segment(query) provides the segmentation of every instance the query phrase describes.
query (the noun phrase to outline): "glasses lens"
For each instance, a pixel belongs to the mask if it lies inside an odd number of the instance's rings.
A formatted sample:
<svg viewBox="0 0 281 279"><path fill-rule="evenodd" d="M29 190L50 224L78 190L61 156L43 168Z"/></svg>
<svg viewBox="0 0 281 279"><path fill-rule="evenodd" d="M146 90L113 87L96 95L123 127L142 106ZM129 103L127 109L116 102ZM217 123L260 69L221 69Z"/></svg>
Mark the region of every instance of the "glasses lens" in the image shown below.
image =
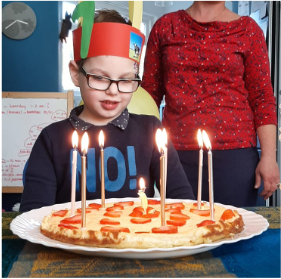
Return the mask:
<svg viewBox="0 0 281 279"><path fill-rule="evenodd" d="M119 91L122 92L127 93L131 93L137 90L138 86L138 81L129 80L127 81L119 81Z"/></svg>
<svg viewBox="0 0 281 279"><path fill-rule="evenodd" d="M109 86L110 82L111 81L101 76L89 76L88 81L90 87L98 90L106 90Z"/></svg>

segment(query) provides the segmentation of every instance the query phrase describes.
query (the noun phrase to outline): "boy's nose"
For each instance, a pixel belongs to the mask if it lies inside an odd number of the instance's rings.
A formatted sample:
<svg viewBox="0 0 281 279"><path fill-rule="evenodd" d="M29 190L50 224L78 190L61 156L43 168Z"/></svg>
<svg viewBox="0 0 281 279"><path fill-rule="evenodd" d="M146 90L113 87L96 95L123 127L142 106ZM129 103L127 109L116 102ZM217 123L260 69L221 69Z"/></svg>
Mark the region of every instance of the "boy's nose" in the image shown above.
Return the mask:
<svg viewBox="0 0 281 279"><path fill-rule="evenodd" d="M114 95L118 94L119 90L118 89L117 83L112 82L112 83L109 87L105 92L107 94Z"/></svg>

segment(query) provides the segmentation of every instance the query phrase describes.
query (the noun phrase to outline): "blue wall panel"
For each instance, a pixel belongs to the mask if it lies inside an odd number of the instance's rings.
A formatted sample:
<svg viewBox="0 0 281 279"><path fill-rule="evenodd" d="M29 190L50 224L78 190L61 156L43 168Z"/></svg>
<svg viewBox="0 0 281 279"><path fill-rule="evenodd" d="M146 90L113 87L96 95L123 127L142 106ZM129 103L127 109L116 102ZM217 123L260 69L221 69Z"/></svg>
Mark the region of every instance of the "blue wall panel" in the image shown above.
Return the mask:
<svg viewBox="0 0 281 279"><path fill-rule="evenodd" d="M35 12L37 19L37 27L31 36L23 40L12 40L2 34L2 91L19 91L42 92L59 92L59 78L58 67L59 63L58 59L59 35L60 27L58 10L59 12L59 2L55 1L21 1L24 3L28 4ZM12 1L2 1L2 7L3 7Z"/></svg>

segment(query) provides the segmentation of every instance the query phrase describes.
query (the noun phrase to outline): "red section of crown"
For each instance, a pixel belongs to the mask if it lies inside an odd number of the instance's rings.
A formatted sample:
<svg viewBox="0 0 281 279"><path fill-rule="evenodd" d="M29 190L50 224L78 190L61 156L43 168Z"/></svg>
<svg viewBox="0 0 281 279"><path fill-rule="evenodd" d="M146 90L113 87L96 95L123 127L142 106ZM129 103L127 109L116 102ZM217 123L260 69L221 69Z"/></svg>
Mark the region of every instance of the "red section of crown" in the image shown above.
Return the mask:
<svg viewBox="0 0 281 279"><path fill-rule="evenodd" d="M145 36L137 29L127 24L107 22L101 23L94 23L91 36L90 44L88 53L87 58L105 55L117 56L131 59L139 63L143 47L145 40ZM76 62L82 59L80 55L81 41L82 31L82 27L81 27L73 31L74 58ZM136 41L141 42L141 46L139 45L139 49L130 49L134 40L138 36L142 38L142 39Z"/></svg>

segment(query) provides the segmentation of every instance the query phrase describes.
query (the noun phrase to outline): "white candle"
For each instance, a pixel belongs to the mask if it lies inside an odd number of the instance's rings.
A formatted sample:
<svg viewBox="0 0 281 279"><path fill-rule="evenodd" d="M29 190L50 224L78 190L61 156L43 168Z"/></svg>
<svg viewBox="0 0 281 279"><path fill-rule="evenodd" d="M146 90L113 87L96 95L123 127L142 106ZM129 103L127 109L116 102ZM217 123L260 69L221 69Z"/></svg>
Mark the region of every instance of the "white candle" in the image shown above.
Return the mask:
<svg viewBox="0 0 281 279"><path fill-rule="evenodd" d="M165 140L162 131L159 129L157 129L156 136L156 142L158 146L159 151L161 155L160 158L160 186L161 206L161 226L165 226L165 201L166 195L164 183L165 181L165 161L164 150Z"/></svg>
<svg viewBox="0 0 281 279"><path fill-rule="evenodd" d="M208 136L206 132L203 129L203 140L206 147L209 151L208 152L208 170L209 188L209 200L210 206L211 220L214 220L214 207L213 188L213 170L212 159L211 144Z"/></svg>
<svg viewBox="0 0 281 279"><path fill-rule="evenodd" d="M78 146L78 134L76 130L73 132L72 139L72 144L74 149L72 153L72 172L71 191L71 216L74 216L75 214L75 209L76 191L76 178L77 160L77 149L76 149Z"/></svg>
<svg viewBox="0 0 281 279"><path fill-rule="evenodd" d="M82 222L81 227L84 228L86 227L86 156L88 148L89 142L89 138L87 132L86 132L83 134L81 147L82 151L81 162L81 174L82 172L81 179L81 200L82 218Z"/></svg>
<svg viewBox="0 0 281 279"><path fill-rule="evenodd" d="M148 204L147 197L145 193L145 183L143 178L140 178L139 183L140 191L139 189L138 194L141 200L141 206L144 210L144 214L146 214L146 212Z"/></svg>
<svg viewBox="0 0 281 279"><path fill-rule="evenodd" d="M199 149L199 154L198 171L198 186L197 203L197 209L200 210L201 208L202 189L202 179L203 161L203 142L201 130L199 129L197 134L197 138L200 150Z"/></svg>
<svg viewBox="0 0 281 279"><path fill-rule="evenodd" d="M100 154L101 173L101 207L104 208L105 208L105 189L104 166L104 148L103 150L104 144L104 134L102 130L101 130L99 134L99 138Z"/></svg>

